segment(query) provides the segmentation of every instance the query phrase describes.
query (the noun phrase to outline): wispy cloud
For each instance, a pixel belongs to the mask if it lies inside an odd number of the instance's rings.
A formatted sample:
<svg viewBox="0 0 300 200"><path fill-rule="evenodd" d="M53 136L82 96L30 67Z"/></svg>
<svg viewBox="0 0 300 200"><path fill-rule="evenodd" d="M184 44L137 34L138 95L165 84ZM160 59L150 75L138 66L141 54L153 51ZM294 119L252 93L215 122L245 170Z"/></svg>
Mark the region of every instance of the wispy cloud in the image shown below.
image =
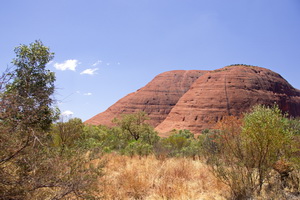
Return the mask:
<svg viewBox="0 0 300 200"><path fill-rule="evenodd" d="M95 72L99 69L98 68L94 68L92 69L87 69L81 72L80 74L83 75L84 74L91 75L98 74Z"/></svg>
<svg viewBox="0 0 300 200"><path fill-rule="evenodd" d="M85 96L91 96L93 94L91 93L84 93Z"/></svg>
<svg viewBox="0 0 300 200"><path fill-rule="evenodd" d="M52 65L53 61L52 60L45 65L48 66L48 67Z"/></svg>
<svg viewBox="0 0 300 200"><path fill-rule="evenodd" d="M67 110L63 112L62 111L61 116L65 117L69 117L73 115L74 113L71 111Z"/></svg>
<svg viewBox="0 0 300 200"><path fill-rule="evenodd" d="M63 70L61 71L70 70L75 71L78 64L79 64L78 60L74 59L73 60L71 59L69 60L67 60L62 63L55 63L54 66L57 70Z"/></svg>
<svg viewBox="0 0 300 200"><path fill-rule="evenodd" d="M94 67L102 63L102 62L103 61L99 60L92 65Z"/></svg>

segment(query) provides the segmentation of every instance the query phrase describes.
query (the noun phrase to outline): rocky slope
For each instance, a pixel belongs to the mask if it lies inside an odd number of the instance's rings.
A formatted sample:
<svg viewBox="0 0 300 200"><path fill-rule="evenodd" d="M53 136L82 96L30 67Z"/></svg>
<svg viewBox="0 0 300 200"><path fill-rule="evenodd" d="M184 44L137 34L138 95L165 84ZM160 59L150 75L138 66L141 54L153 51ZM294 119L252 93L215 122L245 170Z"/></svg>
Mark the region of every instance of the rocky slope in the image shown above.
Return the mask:
<svg viewBox="0 0 300 200"><path fill-rule="evenodd" d="M134 113L139 111L143 111L148 114L150 119L149 122L151 125L156 126L164 120L167 116L171 110L176 104L182 95L184 95L189 89L193 82L209 71L197 70L176 70L162 73L157 76L149 83L144 87L140 89L133 93L129 94L120 100L110 107L105 111L93 117L84 123L90 124L97 125L101 124L109 126L113 125L111 121L113 118L118 117L123 114L127 114Z"/></svg>
<svg viewBox="0 0 300 200"><path fill-rule="evenodd" d="M243 112L247 112L253 106L257 104L273 105L275 101L283 111L287 112L291 115L296 116L300 116L300 92L294 88L284 79L278 74L270 70L258 67L246 66L229 66L221 69L212 71L202 76L191 86L190 90L183 95L164 121L156 127L156 130L162 133L166 133L173 129L188 129L195 133L200 133L204 129L213 127L217 121L228 115L240 116Z"/></svg>
<svg viewBox="0 0 300 200"><path fill-rule="evenodd" d="M234 65L211 71L190 70L186 71L181 70L166 72L161 74L154 78L149 84L137 91L128 95L120 100L105 111L86 121L87 124L102 124L112 126L111 120L123 114L133 113L142 110L149 114L150 120L150 124L156 127L156 130L160 132L162 136L167 135L170 130L174 129L188 129L197 134L199 134L204 129L213 127L217 121L228 115L240 116L243 112L247 112L254 105L259 104L272 105L276 102L283 111L288 113L293 116L300 116L300 91L294 88L284 79L278 74L269 70L264 68L242 65Z"/></svg>

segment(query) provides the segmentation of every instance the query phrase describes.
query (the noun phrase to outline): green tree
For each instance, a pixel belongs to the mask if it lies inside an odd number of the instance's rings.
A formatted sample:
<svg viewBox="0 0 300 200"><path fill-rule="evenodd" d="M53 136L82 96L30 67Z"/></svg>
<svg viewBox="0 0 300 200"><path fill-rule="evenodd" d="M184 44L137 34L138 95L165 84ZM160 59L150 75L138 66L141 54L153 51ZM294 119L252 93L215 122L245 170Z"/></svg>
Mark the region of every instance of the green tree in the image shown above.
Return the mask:
<svg viewBox="0 0 300 200"><path fill-rule="evenodd" d="M45 69L46 64L53 58L53 53L50 52L49 48L44 46L39 40L27 46L25 45L21 45L15 49L16 57L13 61L15 65L15 70L11 72L7 71L2 77L2 85L0 109L0 120L2 131L4 131L1 135L1 158L0 162L6 162L13 158L19 154L32 143L40 143L40 137L42 137L42 130L47 130L55 118L54 111L51 107L53 100L51 97L54 91L54 83L55 77L53 73Z"/></svg>
<svg viewBox="0 0 300 200"><path fill-rule="evenodd" d="M59 122L53 125L52 129L53 139L54 145L57 147L61 147L62 152L65 148L73 147L76 145L76 141L80 141L79 140L83 135L84 124L83 124L81 119L77 118L73 118L66 122Z"/></svg>
<svg viewBox="0 0 300 200"><path fill-rule="evenodd" d="M244 151L244 156L250 159L245 161L245 163L247 166L256 168L258 173L259 192L261 190L263 182L267 179L274 165L278 160L283 159L290 159L293 149L293 132L289 128L289 121L282 115L282 111L276 105L272 108L268 108L264 106L258 106L254 108L253 112L246 114L244 118L244 123L241 136L242 144Z"/></svg>
<svg viewBox="0 0 300 200"><path fill-rule="evenodd" d="M152 145L158 140L157 132L146 122L149 119L145 112L138 112L134 114L131 114L123 115L121 119L114 118L113 122L119 126L122 130L123 135L129 140L134 140L138 141L139 139L143 141Z"/></svg>
<svg viewBox="0 0 300 200"><path fill-rule="evenodd" d="M1 117L5 117L6 119L12 120L12 123L18 124L22 129L35 127L44 130L48 129L54 119L56 119L55 111L52 107L53 101L53 95L55 88L54 84L55 80L55 74L46 68L46 64L53 59L54 55L48 47L44 46L41 41L36 41L28 46L26 45L21 45L15 48L16 57L12 62L16 68L12 73L13 77L13 81L6 85L6 92L3 98L10 102L10 107L7 106Z"/></svg>
<svg viewBox="0 0 300 200"><path fill-rule="evenodd" d="M53 53L38 40L28 46L22 45L15 49L16 57L13 61L16 68L13 72L8 71L0 77L0 169L0 200L39 199L68 199L72 198L91 199L97 198L97 194L94 192L98 187L97 182L98 178L101 174L102 165L89 167L90 162L96 154L92 152L82 151L82 149L73 148L73 144L78 140L79 128L70 126L80 124L77 120L71 121L68 130L61 130L59 137L59 144L70 147L62 152L60 148L53 147L53 134L50 133L51 123L56 119L55 110L52 109L53 100L52 95L54 91L54 82L55 78L54 74L45 68L46 64L53 58ZM76 138L69 132L75 131Z"/></svg>

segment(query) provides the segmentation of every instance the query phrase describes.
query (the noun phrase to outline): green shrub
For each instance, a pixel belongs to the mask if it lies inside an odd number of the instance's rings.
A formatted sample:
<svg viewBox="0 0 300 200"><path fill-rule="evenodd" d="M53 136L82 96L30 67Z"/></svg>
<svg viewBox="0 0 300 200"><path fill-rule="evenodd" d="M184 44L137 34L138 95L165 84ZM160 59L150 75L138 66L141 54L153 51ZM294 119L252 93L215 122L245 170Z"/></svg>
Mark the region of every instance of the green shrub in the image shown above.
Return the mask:
<svg viewBox="0 0 300 200"><path fill-rule="evenodd" d="M155 154L159 157L161 153L163 156L178 157L182 156L187 157L193 157L194 159L201 154L201 146L202 144L200 140L194 138L194 134L192 133L188 130L173 130L171 134L168 138L162 138L160 142L154 147Z"/></svg>
<svg viewBox="0 0 300 200"><path fill-rule="evenodd" d="M153 151L153 146L149 144L141 142L142 141L132 141L125 147L124 152L127 155L131 156L135 155L142 156L146 156L150 155Z"/></svg>
<svg viewBox="0 0 300 200"><path fill-rule="evenodd" d="M212 168L217 177L230 186L234 199L240 199L251 198L256 195L260 195L260 193L264 184L280 184L284 185L285 180L282 177L281 180L270 182L271 178L274 177L273 169L281 163L281 170L276 170L282 175L288 175L298 163L294 161L299 159L299 155L295 154L299 151L299 147L295 141L295 130L290 124L290 120L283 116L277 105L271 108L263 106L255 106L250 113L245 114L243 120L239 120L233 117L223 119L218 125L219 131L213 135L213 140L204 141L203 146L205 153ZM278 187L272 187L275 188L278 195Z"/></svg>

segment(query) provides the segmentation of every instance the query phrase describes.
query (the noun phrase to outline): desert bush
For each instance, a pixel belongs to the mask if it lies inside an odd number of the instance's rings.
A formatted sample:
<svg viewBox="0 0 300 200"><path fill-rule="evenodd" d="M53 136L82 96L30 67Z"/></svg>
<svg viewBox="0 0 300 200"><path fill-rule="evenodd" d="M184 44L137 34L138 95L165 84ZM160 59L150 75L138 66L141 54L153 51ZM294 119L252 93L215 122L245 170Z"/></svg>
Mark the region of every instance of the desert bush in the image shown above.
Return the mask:
<svg viewBox="0 0 300 200"><path fill-rule="evenodd" d="M106 127L104 126L85 125L84 124L83 129L81 135L82 136L80 136L82 140L81 141L79 144L80 147L85 149L89 149L98 148L103 146L103 142L105 137L107 133Z"/></svg>
<svg viewBox="0 0 300 200"><path fill-rule="evenodd" d="M61 147L62 152L65 148L72 147L76 146L76 140L77 142L81 136L82 138L83 132L83 128L84 126L80 118L73 118L66 122L58 122L53 125L51 131L52 132L53 144L56 147Z"/></svg>
<svg viewBox="0 0 300 200"><path fill-rule="evenodd" d="M202 145L200 140L194 138L194 134L192 133L188 130L173 130L171 134L168 138L162 138L160 142L154 147L154 150L157 156L159 157L164 154L167 154L164 156L175 157L181 157L179 156L188 157L193 157L194 159L201 154L201 145Z"/></svg>
<svg viewBox="0 0 300 200"><path fill-rule="evenodd" d="M293 131L290 129L288 119L283 116L280 109L276 105L272 108L268 108L263 106L259 106L255 107L251 113L245 115L243 128L242 135L243 146L245 150L245 156L251 158L251 162L246 164L257 168L259 187L259 192L265 179L267 179L270 172L276 162L283 159L288 161L294 158L292 155L294 151Z"/></svg>
<svg viewBox="0 0 300 200"><path fill-rule="evenodd" d="M284 116L276 105L271 108L263 106L257 106L253 108L252 112L246 114L242 120L232 117L225 118L217 124L218 132L213 136L213 140L208 142L209 145L203 145L204 150L210 164L214 173L231 188L233 199L242 199L251 198L255 196L260 196L262 191L263 185L271 185L271 179L274 178L274 167L279 174L281 178L272 183L280 185L272 188L281 188L281 190L275 189L278 195L280 190L284 197L283 190L286 182L283 177L288 175L293 171L299 157L295 156L295 152L299 150L295 144L294 135L295 132L289 123L289 120Z"/></svg>
<svg viewBox="0 0 300 200"><path fill-rule="evenodd" d="M141 157L142 156L147 156L151 154L153 150L153 146L147 143L146 143L139 141L132 141L126 146L124 150L124 154L128 155L132 157L133 155L137 155Z"/></svg>
<svg viewBox="0 0 300 200"><path fill-rule="evenodd" d="M219 153L219 152L221 148L220 145L222 144L217 143L217 142L219 135L219 130L212 130L207 129L203 130L201 135L198 136L199 143L201 144L201 150L200 150L203 156L209 159L211 156L216 154Z"/></svg>

